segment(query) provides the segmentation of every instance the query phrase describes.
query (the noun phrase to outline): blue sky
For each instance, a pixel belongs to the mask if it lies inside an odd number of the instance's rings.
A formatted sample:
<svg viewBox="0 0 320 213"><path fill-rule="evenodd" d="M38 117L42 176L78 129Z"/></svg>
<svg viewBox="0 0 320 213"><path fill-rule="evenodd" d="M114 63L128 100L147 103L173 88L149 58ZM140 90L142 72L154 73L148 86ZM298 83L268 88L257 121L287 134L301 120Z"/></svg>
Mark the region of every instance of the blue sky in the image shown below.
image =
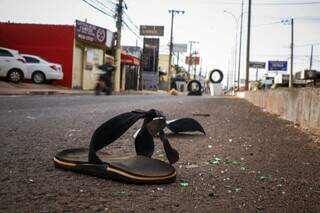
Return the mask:
<svg viewBox="0 0 320 213"><path fill-rule="evenodd" d="M224 12L225 9L238 17L241 12L241 0L125 0L129 9L125 11L135 25L165 25L165 36L161 38L161 53L167 53L170 31L170 18L169 9L185 10L185 15L177 15L175 18L174 43L186 43L191 40L200 42L197 48L203 60L203 69L209 69L220 68L225 72L232 67L236 30L235 20L231 15ZM309 0L253 0L252 15L251 61L287 60L290 55L290 26L280 23L285 18L295 18L295 50L294 71L298 71L308 67L310 51L310 44L317 44L314 48L315 59L314 68L320 70L320 4L304 5L290 5L290 3L318 2ZM83 20L115 31L115 24L113 18L105 15L93 9L81 0L57 0L53 1L47 0L1 0L0 21L7 21L25 23L68 24L74 24L75 19ZM122 45L135 45L137 40L140 46L143 44L141 40L124 26ZM115 0L98 0L113 10ZM243 44L244 50L246 43L246 13L245 13L244 24ZM126 21L132 30L136 31L135 26L125 17ZM244 63L242 63L242 72L240 76L244 76ZM249 77L254 78L255 73L253 69ZM245 51L241 62L245 61ZM289 5L283 4L278 5L278 3L289 3ZM106 8L107 13L112 13ZM261 70L261 75L266 71ZM247 11L247 4L244 9Z"/></svg>

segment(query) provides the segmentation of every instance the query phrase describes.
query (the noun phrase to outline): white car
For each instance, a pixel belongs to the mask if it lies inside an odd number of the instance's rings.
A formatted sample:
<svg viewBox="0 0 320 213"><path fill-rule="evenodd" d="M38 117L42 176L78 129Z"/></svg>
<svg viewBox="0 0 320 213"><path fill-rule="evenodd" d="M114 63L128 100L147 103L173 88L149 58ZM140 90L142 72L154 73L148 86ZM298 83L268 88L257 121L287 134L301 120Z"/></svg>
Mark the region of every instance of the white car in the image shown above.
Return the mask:
<svg viewBox="0 0 320 213"><path fill-rule="evenodd" d="M0 47L0 77L5 77L9 79L11 81L17 83L23 79L27 70L26 62L24 58L20 55L18 51L16 50Z"/></svg>
<svg viewBox="0 0 320 213"><path fill-rule="evenodd" d="M38 56L25 54L21 54L24 59L26 60L27 70L27 71L24 76L25 79L32 79L33 82L39 84L43 83L47 80L62 80L63 78L62 66L59 64L51 63L45 60Z"/></svg>

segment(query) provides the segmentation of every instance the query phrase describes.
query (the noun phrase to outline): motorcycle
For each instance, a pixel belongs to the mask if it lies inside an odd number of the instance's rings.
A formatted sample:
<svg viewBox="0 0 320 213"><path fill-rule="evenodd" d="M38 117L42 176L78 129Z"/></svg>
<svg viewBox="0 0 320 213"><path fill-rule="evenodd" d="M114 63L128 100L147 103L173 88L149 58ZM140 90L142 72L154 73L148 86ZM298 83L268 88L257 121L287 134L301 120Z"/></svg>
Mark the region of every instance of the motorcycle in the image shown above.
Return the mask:
<svg viewBox="0 0 320 213"><path fill-rule="evenodd" d="M95 88L95 95L100 95L101 92L104 92L106 96L107 95L111 95L112 89L112 73L115 69L115 67L111 65L107 64L102 64L104 65L100 65L96 68L98 68L100 72L97 74L99 75L98 78Z"/></svg>

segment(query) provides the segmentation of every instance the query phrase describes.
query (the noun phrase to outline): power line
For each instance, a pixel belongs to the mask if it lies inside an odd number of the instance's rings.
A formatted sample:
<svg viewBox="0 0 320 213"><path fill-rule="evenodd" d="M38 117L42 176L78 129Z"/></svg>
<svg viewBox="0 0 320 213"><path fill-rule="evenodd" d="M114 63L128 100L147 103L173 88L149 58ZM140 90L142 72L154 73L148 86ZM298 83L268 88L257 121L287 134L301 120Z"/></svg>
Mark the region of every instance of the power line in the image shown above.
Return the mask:
<svg viewBox="0 0 320 213"><path fill-rule="evenodd" d="M125 10L124 13L123 13L125 17L128 22L124 21L123 22L123 23L132 34L140 40L144 40L140 37L139 33L139 29L140 30L137 24L135 24L135 23L131 18ZM127 10L128 8L126 2L124 0L124 5ZM130 27L128 23L130 23L135 29L135 30Z"/></svg>
<svg viewBox="0 0 320 213"><path fill-rule="evenodd" d="M260 24L256 25L252 25L252 27L256 27L267 26L272 25L279 24L283 23L280 21L276 21L278 22L273 22ZM246 27L245 25L244 27Z"/></svg>
<svg viewBox="0 0 320 213"><path fill-rule="evenodd" d="M86 0L81 0L91 6L93 8L97 10L105 15L110 16L108 17L114 18L114 16L113 15L108 13L105 11L104 11L91 3Z"/></svg>
<svg viewBox="0 0 320 213"><path fill-rule="evenodd" d="M104 0L104 2L111 4L115 6L118 4L110 0Z"/></svg>
<svg viewBox="0 0 320 213"><path fill-rule="evenodd" d="M318 1L303 1L299 2L266 2L252 3L252 5L257 6L293 6L310 5L320 5L320 2ZM219 4L236 5L241 5L241 3L239 2L231 2L213 1L202 1L199 3L206 3ZM246 5L248 5L248 3L243 3Z"/></svg>
<svg viewBox="0 0 320 213"><path fill-rule="evenodd" d="M135 24L135 23L126 12L124 12L126 19L139 31L140 30L138 26L138 25Z"/></svg>
<svg viewBox="0 0 320 213"><path fill-rule="evenodd" d="M99 8L86 0L81 0L91 6L93 8L97 10L105 15L109 16L110 17L114 18L114 14L107 13L107 12ZM138 39L143 40L139 35L139 34L132 29L124 20L123 23L131 33L133 33ZM102 3L100 4L104 4L98 0L95 1Z"/></svg>
<svg viewBox="0 0 320 213"><path fill-rule="evenodd" d="M320 43L308 43L310 44L305 44L295 45L295 47L308 47L312 45L315 46L319 46L320 44Z"/></svg>
<svg viewBox="0 0 320 213"><path fill-rule="evenodd" d="M131 33L133 33L136 37L142 41L143 40L139 35L139 34L132 29L124 20L123 23Z"/></svg>
<svg viewBox="0 0 320 213"><path fill-rule="evenodd" d="M320 2L312 1L314 2L283 2L271 3L267 2L261 3L255 3L252 5L315 5L320 4Z"/></svg>
<svg viewBox="0 0 320 213"><path fill-rule="evenodd" d="M115 8L112 8L106 5L106 4L99 0L96 0L94 1L100 5L114 14L115 14Z"/></svg>

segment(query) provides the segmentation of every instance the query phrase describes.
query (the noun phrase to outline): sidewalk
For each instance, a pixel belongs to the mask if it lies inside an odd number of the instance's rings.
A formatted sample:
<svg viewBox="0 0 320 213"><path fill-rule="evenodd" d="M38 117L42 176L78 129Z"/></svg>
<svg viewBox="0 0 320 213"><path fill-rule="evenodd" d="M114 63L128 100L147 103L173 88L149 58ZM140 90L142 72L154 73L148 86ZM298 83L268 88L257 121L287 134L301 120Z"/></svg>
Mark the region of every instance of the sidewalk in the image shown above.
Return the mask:
<svg viewBox="0 0 320 213"><path fill-rule="evenodd" d="M45 84L21 83L17 84L9 82L1 81L0 82L0 95L54 95L58 94L73 95L94 95L94 91L88 90L81 90L71 89L64 87L55 85ZM111 94L116 95L168 95L167 91L157 90L159 91L149 91L145 90L141 91L135 91L132 90L128 91L114 92Z"/></svg>

